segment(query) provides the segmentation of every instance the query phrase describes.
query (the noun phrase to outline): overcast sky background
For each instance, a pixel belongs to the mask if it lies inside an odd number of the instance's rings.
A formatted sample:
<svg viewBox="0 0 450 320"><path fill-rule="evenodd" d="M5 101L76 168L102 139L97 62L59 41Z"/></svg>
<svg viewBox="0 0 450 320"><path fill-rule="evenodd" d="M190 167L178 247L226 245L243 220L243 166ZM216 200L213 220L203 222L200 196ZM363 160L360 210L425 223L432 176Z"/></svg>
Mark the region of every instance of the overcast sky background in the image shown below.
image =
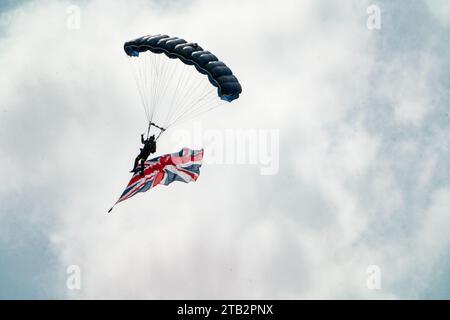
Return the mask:
<svg viewBox="0 0 450 320"><path fill-rule="evenodd" d="M0 298L266 298L270 299L335 298L450 298L450 156L449 152L450 10L448 1L332 1L143 1L42 1L0 1L0 216ZM129 181L129 169L139 147L139 134L145 130L145 119L123 46L124 41L156 32L179 36L208 48L233 69L244 89L240 99L201 118L201 126L206 129L279 130L279 173L263 176L258 165L204 164L198 182L158 187L118 205L110 216L105 213ZM68 290L66 269L72 264L81 267L82 290ZM368 30L366 9L371 3L381 7L381 30ZM371 290L366 286L368 266L377 265L381 272L381 290ZM67 8L74 4L80 7L80 30L67 29ZM180 146L167 136L158 147L161 153L178 151ZM191 147L208 147L206 142Z"/></svg>

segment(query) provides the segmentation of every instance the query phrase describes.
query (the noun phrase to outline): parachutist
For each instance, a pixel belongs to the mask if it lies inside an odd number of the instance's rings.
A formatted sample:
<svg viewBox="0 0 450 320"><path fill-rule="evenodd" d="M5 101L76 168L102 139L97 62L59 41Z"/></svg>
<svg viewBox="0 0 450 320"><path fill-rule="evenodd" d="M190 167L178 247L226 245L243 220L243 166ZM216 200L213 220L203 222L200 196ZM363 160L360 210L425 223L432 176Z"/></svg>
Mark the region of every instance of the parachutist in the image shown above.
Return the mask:
<svg viewBox="0 0 450 320"><path fill-rule="evenodd" d="M145 162L149 156L151 154L156 152L156 142L154 134L147 139L144 139L144 134L141 134L141 142L144 146L140 148L140 152L138 156L136 157L133 168L130 172L131 173L135 173L139 170L138 169L139 160L141 165L140 168L140 172L141 176L144 175Z"/></svg>

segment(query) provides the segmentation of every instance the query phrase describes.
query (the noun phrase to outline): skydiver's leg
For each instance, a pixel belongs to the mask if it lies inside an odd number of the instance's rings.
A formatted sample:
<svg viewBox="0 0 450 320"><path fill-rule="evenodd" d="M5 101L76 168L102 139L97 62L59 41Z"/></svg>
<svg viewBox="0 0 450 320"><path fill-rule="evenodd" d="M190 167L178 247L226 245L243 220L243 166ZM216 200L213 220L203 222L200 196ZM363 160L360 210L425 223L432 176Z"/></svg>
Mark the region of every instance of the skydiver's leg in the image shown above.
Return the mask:
<svg viewBox="0 0 450 320"><path fill-rule="evenodd" d="M137 172L136 171L138 165L139 159L139 158L140 157L136 157L135 160L133 168L130 172L131 173Z"/></svg>
<svg viewBox="0 0 450 320"><path fill-rule="evenodd" d="M141 159L141 164L140 173L142 177L144 175L145 161L144 159Z"/></svg>

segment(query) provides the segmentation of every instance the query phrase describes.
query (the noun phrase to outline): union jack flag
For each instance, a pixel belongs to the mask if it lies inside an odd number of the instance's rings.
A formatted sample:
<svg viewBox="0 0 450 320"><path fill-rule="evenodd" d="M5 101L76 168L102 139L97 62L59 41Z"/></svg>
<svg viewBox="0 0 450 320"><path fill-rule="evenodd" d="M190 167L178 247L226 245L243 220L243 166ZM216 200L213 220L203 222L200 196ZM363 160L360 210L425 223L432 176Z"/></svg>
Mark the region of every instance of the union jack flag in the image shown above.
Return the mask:
<svg viewBox="0 0 450 320"><path fill-rule="evenodd" d="M200 168L202 164L203 154L204 153L203 149L199 150L192 150L188 148L184 148L179 152L160 156L146 161L144 167L144 174L142 175L138 172L134 174L123 193L115 204L108 212L110 212L116 204L130 198L139 192L145 192L159 184L167 185L175 181L179 181L187 183L192 181L196 181L200 173Z"/></svg>

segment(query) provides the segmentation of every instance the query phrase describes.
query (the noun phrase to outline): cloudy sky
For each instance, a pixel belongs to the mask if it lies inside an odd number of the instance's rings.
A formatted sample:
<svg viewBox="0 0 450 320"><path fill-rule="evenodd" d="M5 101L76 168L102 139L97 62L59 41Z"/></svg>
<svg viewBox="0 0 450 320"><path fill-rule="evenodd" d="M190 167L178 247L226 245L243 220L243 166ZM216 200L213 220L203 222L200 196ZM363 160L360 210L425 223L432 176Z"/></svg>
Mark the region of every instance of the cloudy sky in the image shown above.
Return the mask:
<svg viewBox="0 0 450 320"><path fill-rule="evenodd" d="M63 298L86 299L114 298L202 298L333 299L358 298L365 299L450 298L450 155L449 151L450 59L450 6L446 0L384 1L245 1L105 1L4 1L0 1L0 286L0 298ZM208 48L231 67L243 86L242 98L169 132L157 147L160 153L179 151L179 147L205 148L206 160L197 183L160 186L118 205L110 216L106 214L128 181L130 168L146 123L123 43L139 36L158 33L180 36ZM232 143L244 134L256 135L258 141L241 150ZM66 284L74 268L80 273L80 287L74 288ZM380 28L374 28L373 13L380 9ZM257 154L256 160L246 156L246 152ZM229 160L220 162L218 152Z"/></svg>

